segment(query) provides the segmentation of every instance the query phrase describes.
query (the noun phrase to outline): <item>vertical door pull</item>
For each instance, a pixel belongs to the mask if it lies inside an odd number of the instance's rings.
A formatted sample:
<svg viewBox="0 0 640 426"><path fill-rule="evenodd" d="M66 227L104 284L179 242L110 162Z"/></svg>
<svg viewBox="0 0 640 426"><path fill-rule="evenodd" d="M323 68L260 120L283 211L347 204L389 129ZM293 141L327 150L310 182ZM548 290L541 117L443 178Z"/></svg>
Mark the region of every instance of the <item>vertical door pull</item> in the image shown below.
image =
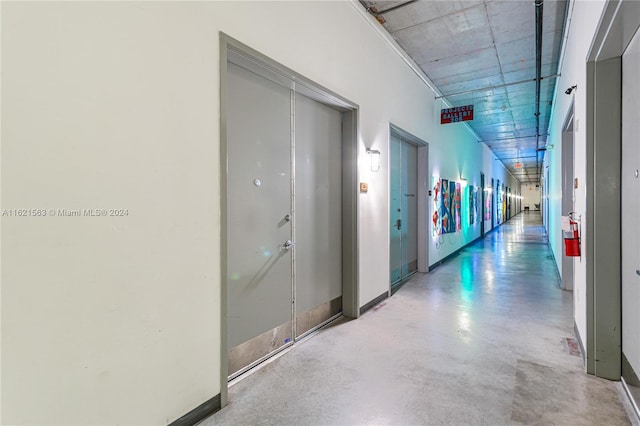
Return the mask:
<svg viewBox="0 0 640 426"><path fill-rule="evenodd" d="M396 224L397 229L400 230L402 225L402 223L401 219L397 219Z"/></svg>

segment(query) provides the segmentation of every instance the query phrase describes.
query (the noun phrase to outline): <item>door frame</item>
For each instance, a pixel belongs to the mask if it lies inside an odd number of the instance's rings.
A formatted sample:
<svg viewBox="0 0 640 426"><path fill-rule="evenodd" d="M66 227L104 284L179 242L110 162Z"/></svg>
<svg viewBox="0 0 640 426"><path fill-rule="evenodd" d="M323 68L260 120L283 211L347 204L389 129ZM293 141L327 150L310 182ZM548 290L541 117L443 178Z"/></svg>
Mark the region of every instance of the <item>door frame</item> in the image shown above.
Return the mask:
<svg viewBox="0 0 640 426"><path fill-rule="evenodd" d="M228 96L227 85L227 63L232 62L303 95L339 110L343 113L342 132L342 256L343 316L356 319L359 315L358 241L359 237L357 180L358 172L358 135L359 109L358 105L301 75L220 31L219 38L220 60L219 64L220 82L220 198L220 307L220 390L221 408L228 404L228 382L227 277L227 248L228 244L227 225L227 169L228 163L227 116L226 109Z"/></svg>
<svg viewBox="0 0 640 426"><path fill-rule="evenodd" d="M390 122L389 127L389 142L392 134L394 134L414 145L418 147L418 174L417 178L418 184L417 202L418 216L417 224L418 240L418 267L417 271L425 273L429 271L428 240L426 237L429 231L429 211L428 192L430 187L429 176L429 144L425 141ZM390 211L390 202L388 199L387 211ZM390 185L391 176L389 175L389 180L388 185ZM391 291L391 282L390 285L389 291ZM425 236L425 238L420 238L420 236Z"/></svg>
<svg viewBox="0 0 640 426"><path fill-rule="evenodd" d="M589 374L613 380L620 380L622 367L621 316L622 312L621 289L621 188L622 110L622 56L631 40L640 27L640 2L625 0L611 0L605 5L586 60L586 220L583 228L587 278L586 292L587 318L586 369Z"/></svg>
<svg viewBox="0 0 640 426"><path fill-rule="evenodd" d="M564 121L562 129L561 170L561 188L562 198L561 203L561 216L566 216L575 208L573 178L575 174L574 155L574 102L572 101ZM563 255L561 269L561 289L572 291L574 287L574 257ZM562 233L559 233L558 238L563 238ZM563 241L561 241L561 246L563 245Z"/></svg>

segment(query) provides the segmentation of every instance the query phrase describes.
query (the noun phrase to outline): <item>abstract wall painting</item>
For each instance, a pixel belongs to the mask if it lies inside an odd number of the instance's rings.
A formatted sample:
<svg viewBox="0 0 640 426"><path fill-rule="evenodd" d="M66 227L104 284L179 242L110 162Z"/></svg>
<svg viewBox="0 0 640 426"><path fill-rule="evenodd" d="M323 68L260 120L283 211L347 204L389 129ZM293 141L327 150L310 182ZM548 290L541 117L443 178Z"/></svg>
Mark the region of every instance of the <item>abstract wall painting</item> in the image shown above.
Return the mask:
<svg viewBox="0 0 640 426"><path fill-rule="evenodd" d="M474 214L475 221L479 221L479 212L478 195L479 189L476 187L475 186L474 194L473 198Z"/></svg>
<svg viewBox="0 0 640 426"><path fill-rule="evenodd" d="M468 187L469 193L468 199L469 213L469 224L472 225L478 221L478 188L472 185Z"/></svg>
<svg viewBox="0 0 640 426"><path fill-rule="evenodd" d="M462 223L461 213L462 195L462 191L460 183L446 179L441 179L433 176L432 181L432 197L433 201L432 228L432 236L438 236L444 234L456 232L461 229Z"/></svg>
<svg viewBox="0 0 640 426"><path fill-rule="evenodd" d="M462 226L461 215L461 199L462 201L461 184L453 181L455 194L454 199L454 219L455 217L454 230L451 232L456 232L460 230Z"/></svg>
<svg viewBox="0 0 640 426"><path fill-rule="evenodd" d="M496 198L496 224L498 224L502 223L502 198L500 188L500 182L498 179L496 186L495 192Z"/></svg>
<svg viewBox="0 0 640 426"><path fill-rule="evenodd" d="M469 224L472 225L475 223L474 206L473 201L474 203L473 193L474 195L474 187L471 185L467 187L468 193L468 202L469 210L468 208L469 216Z"/></svg>
<svg viewBox="0 0 640 426"><path fill-rule="evenodd" d="M432 235L437 236L441 235L442 231L442 202L441 179L434 177L432 179L432 197L433 201L432 212L433 210L432 221L433 224L432 229Z"/></svg>
<svg viewBox="0 0 640 426"><path fill-rule="evenodd" d="M453 199L451 194L451 190L450 181L442 178L442 188L441 186L443 204L442 213L442 228L441 233L443 234L451 232L455 229L454 219L452 209L453 211ZM454 184L453 189L455 194L455 182L451 182ZM452 222L454 227L452 229Z"/></svg>
<svg viewBox="0 0 640 426"><path fill-rule="evenodd" d="M506 220L507 206L507 194L505 190L505 186L503 183L502 188L502 222L503 224Z"/></svg>
<svg viewBox="0 0 640 426"><path fill-rule="evenodd" d="M491 218L491 207L492 193L488 192L485 199L484 208L484 220L490 220Z"/></svg>

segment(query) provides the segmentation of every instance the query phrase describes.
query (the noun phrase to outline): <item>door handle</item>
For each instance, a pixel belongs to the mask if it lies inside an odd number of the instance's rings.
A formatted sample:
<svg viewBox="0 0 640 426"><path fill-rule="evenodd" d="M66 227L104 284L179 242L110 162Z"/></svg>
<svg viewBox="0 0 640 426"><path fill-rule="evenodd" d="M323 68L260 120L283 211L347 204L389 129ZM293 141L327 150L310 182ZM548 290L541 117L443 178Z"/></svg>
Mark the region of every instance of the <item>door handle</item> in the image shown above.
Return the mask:
<svg viewBox="0 0 640 426"><path fill-rule="evenodd" d="M295 246L295 243L290 240L288 240L283 244L282 249L287 250L288 250L294 246Z"/></svg>
<svg viewBox="0 0 640 426"><path fill-rule="evenodd" d="M401 219L397 219L396 224L397 229L400 230L401 228L402 223Z"/></svg>

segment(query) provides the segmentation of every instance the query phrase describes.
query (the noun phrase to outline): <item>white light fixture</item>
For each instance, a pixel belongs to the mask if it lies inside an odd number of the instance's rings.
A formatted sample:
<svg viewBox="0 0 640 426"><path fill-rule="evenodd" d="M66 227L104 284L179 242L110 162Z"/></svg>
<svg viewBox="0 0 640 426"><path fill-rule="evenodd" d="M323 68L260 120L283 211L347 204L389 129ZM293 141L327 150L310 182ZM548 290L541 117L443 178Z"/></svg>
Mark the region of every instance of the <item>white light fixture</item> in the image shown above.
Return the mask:
<svg viewBox="0 0 640 426"><path fill-rule="evenodd" d="M367 152L371 157L371 171L374 172L378 172L380 169L380 158L381 154L379 150L375 150L367 148Z"/></svg>

